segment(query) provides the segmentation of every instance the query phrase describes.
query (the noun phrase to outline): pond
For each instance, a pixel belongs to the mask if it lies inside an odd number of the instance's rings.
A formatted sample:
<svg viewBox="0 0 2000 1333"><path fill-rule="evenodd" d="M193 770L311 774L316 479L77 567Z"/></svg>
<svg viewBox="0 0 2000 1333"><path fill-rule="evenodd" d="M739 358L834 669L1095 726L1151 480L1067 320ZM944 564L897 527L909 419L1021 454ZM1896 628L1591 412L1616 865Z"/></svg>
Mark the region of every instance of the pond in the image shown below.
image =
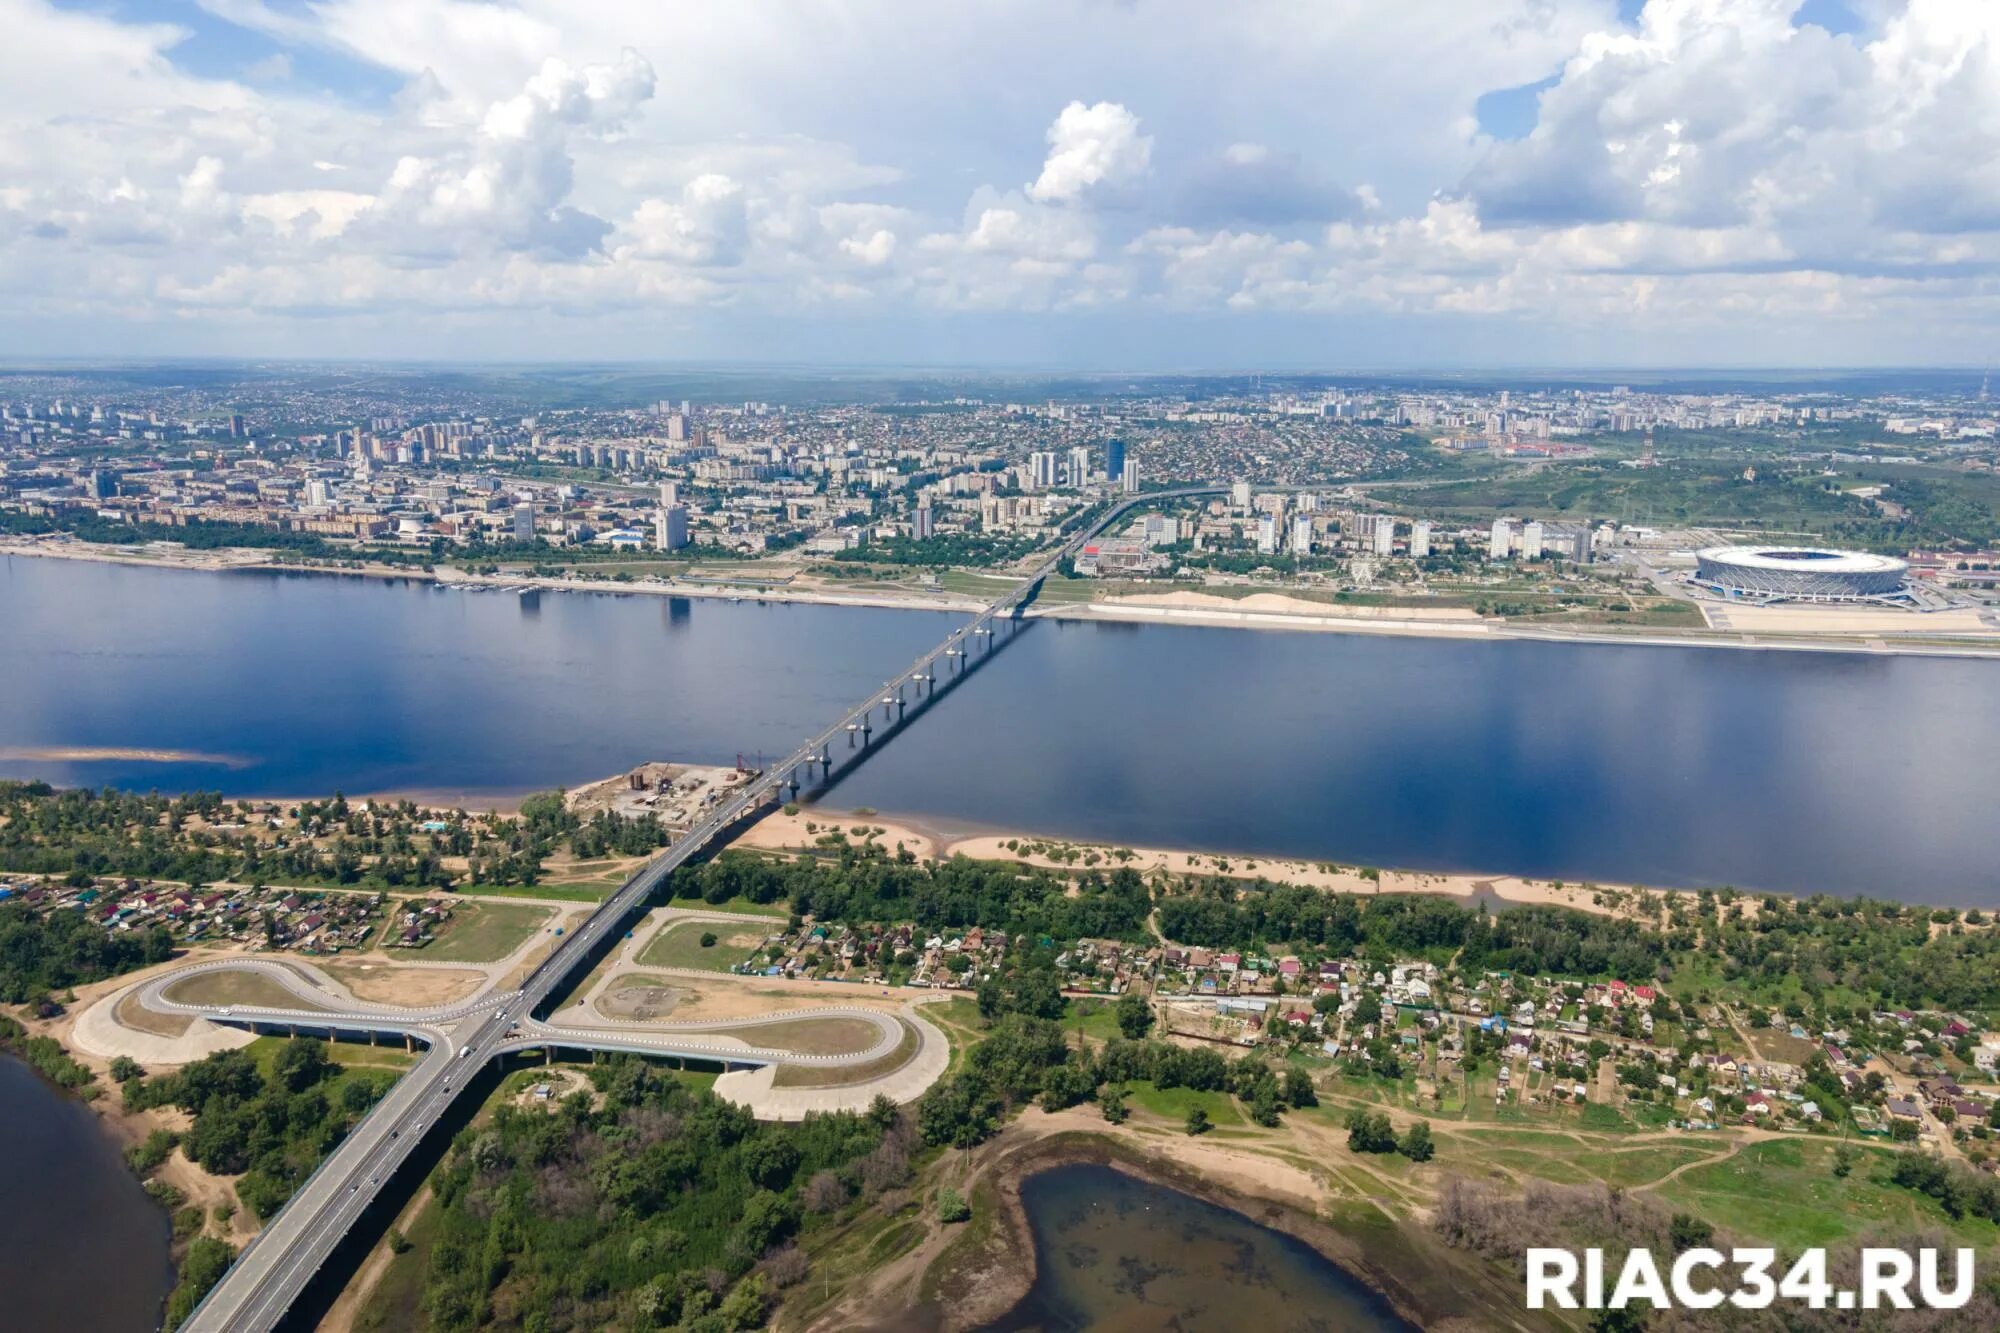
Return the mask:
<svg viewBox="0 0 2000 1333"><path fill-rule="evenodd" d="M1022 1181L1021 1196L1038 1258L1036 1282L1022 1302L982 1333L1079 1333L1083 1330L1175 1329L1180 1333L1226 1330L1230 1333L1353 1333L1415 1329L1363 1282L1307 1244L1239 1213L1101 1165L1078 1163L1041 1172Z"/></svg>

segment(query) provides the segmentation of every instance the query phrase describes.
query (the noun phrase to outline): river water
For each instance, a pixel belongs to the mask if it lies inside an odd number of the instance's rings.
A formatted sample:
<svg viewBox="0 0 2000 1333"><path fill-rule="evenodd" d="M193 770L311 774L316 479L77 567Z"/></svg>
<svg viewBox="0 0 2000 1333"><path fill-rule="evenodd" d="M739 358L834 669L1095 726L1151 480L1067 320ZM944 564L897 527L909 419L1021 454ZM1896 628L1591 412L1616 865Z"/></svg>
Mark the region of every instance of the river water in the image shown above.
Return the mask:
<svg viewBox="0 0 2000 1333"><path fill-rule="evenodd" d="M1715 885L2000 906L2000 837L1988 796L2000 741L2000 663L1941 658L1388 637L1034 621L994 661L828 794L829 804L912 815L946 827L1014 829L1133 844L1325 858L1351 863L1684 887ZM945 613L567 593L523 598L380 580L250 573L212 574L15 557L0 566L0 776L282 796L393 791L478 795L589 781L651 758L715 763L785 753L934 643L963 618ZM96 748L125 754L85 760L58 757Z"/></svg>
<svg viewBox="0 0 2000 1333"><path fill-rule="evenodd" d="M1037 1280L1022 1303L981 1333L1080 1333L1084 1330L1174 1329L1184 1333L1367 1333L1415 1330L1364 1284L1306 1244L1239 1214L1169 1188L1143 1182L1103 1165L1062 1166L1030 1177L1021 1185L1021 1200L1035 1241Z"/></svg>
<svg viewBox="0 0 2000 1333"><path fill-rule="evenodd" d="M138 1333L157 1328L174 1277L168 1253L169 1225L166 1214L147 1197L90 1109L43 1081L30 1068L10 1056L0 1055L0 1328Z"/></svg>

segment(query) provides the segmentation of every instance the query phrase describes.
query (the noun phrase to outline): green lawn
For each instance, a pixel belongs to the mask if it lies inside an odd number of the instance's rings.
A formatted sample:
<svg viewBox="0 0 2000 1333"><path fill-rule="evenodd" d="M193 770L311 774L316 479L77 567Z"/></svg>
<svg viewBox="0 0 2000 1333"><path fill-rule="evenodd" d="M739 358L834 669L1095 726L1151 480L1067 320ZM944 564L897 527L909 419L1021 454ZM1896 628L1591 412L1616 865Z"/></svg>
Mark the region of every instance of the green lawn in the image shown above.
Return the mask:
<svg viewBox="0 0 2000 1333"><path fill-rule="evenodd" d="M1065 1019L1063 1025L1066 1031L1075 1032L1080 1031L1087 1037L1101 1041L1109 1041L1123 1036L1118 1027L1114 1000L1073 1000L1070 1006L1070 1013Z"/></svg>
<svg viewBox="0 0 2000 1333"><path fill-rule="evenodd" d="M754 924L735 925L694 921L672 922L646 943L637 960L644 966L685 968L724 972L747 959L768 932ZM713 936L714 944L702 947L701 939Z"/></svg>
<svg viewBox="0 0 2000 1333"><path fill-rule="evenodd" d="M1903 1234L1920 1227L1946 1228L1980 1245L1991 1245L2000 1233L1992 1224L1967 1218L1954 1223L1926 1196L1886 1183L1888 1153L1867 1149L1845 1179L1832 1175L1834 1140L1801 1138L1757 1143L1724 1163L1692 1169L1657 1191L1659 1196L1745 1238L1754 1238L1787 1247L1825 1246L1875 1229Z"/></svg>
<svg viewBox="0 0 2000 1333"><path fill-rule="evenodd" d="M417 960L484 963L501 961L553 920L548 910L524 904L483 902L456 904L453 918L432 942L420 950L410 951Z"/></svg>
<svg viewBox="0 0 2000 1333"><path fill-rule="evenodd" d="M616 887L596 880L557 881L529 886L517 885L466 885L458 887L455 891L458 896L531 898L559 902L576 902L591 903L603 900Z"/></svg>
<svg viewBox="0 0 2000 1333"><path fill-rule="evenodd" d="M418 1057L403 1051L398 1037L393 1044L385 1037L381 1047L350 1041L325 1042L327 1057L345 1069L400 1072L409 1068ZM289 1038L266 1036L257 1038L245 1048L266 1076L270 1075L278 1055L289 1042Z"/></svg>
<svg viewBox="0 0 2000 1333"><path fill-rule="evenodd" d="M1176 1122L1184 1122L1191 1109L1198 1106L1206 1111L1211 1124L1220 1127L1240 1126L1246 1122L1228 1093L1216 1091L1198 1091L1182 1087L1162 1089L1148 1081L1138 1081L1129 1085L1128 1105Z"/></svg>

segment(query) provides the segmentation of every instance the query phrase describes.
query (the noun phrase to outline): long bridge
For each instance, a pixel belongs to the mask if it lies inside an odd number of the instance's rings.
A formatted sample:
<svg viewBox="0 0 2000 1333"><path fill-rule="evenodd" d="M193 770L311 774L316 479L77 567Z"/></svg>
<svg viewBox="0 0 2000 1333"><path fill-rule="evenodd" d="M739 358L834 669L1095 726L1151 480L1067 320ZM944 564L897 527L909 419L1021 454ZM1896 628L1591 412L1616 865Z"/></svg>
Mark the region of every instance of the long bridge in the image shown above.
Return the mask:
<svg viewBox="0 0 2000 1333"><path fill-rule="evenodd" d="M427 1044L426 1052L314 1172L240 1256L182 1326L191 1333L263 1333L276 1327L431 1127L444 1117L487 1061L518 1050L573 1043L539 1019L586 962L617 938L628 918L658 891L673 871L709 850L722 834L766 806L827 783L836 768L869 752L878 728L893 733L911 709L993 652L995 623L1018 615L1057 567L1133 508L1165 499L1215 492L1220 488L1204 485L1121 499L1082 527L1017 583L840 718L716 807L600 904L514 991L491 993L461 1007L397 1018L365 1006L346 1012L270 1010L253 1006L203 1007L198 1012L225 1022L316 1030L396 1033ZM661 1042L649 1048L672 1055L686 1046ZM627 1036L622 1049L639 1044Z"/></svg>

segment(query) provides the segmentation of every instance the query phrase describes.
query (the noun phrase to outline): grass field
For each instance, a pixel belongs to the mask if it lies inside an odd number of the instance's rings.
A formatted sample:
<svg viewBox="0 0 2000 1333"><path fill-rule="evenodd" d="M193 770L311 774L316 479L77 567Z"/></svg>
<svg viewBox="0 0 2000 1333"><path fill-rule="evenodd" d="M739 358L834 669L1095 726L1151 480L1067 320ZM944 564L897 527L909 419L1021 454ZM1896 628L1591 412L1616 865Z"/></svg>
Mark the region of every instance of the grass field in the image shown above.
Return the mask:
<svg viewBox="0 0 2000 1333"><path fill-rule="evenodd" d="M1071 1001L1069 1016L1064 1020L1063 1027L1070 1032L1081 1031L1086 1037L1101 1041L1108 1041L1122 1036L1117 1024L1115 1005L1113 1001L1083 1000Z"/></svg>
<svg viewBox="0 0 2000 1333"><path fill-rule="evenodd" d="M163 991L165 998L181 1003L219 1006L239 1004L270 1008L295 1009L313 1009L321 1007L265 976L249 971L222 970L204 973L173 983Z"/></svg>
<svg viewBox="0 0 2000 1333"><path fill-rule="evenodd" d="M457 904L453 918L429 945L412 953L417 960L483 963L502 961L553 919L547 910L525 904L483 902Z"/></svg>
<svg viewBox="0 0 2000 1333"><path fill-rule="evenodd" d="M1150 1082L1140 1081L1128 1085L1127 1106L1179 1123L1184 1123L1190 1111L1197 1106L1205 1110L1211 1124L1220 1128L1240 1126L1246 1123L1230 1094L1218 1091L1200 1091L1184 1088L1161 1089Z"/></svg>
<svg viewBox="0 0 2000 1333"><path fill-rule="evenodd" d="M400 1072L412 1066L418 1057L403 1050L400 1045L369 1046L365 1043L343 1041L324 1043L328 1058L345 1069ZM288 1043L289 1038L273 1037L259 1037L245 1049L257 1063L261 1072L269 1076L278 1055Z"/></svg>
<svg viewBox="0 0 2000 1333"><path fill-rule="evenodd" d="M1662 1199L1696 1212L1719 1227L1786 1247L1824 1246L1876 1229L1906 1231L1920 1227L1943 1227L1981 1245L1992 1245L2000 1233L1992 1224L1968 1218L1953 1223L1928 1197L1886 1183L1887 1152L1868 1149L1845 1179L1832 1175L1834 1141L1801 1139L1755 1143L1725 1162L1688 1171L1656 1191Z"/></svg>
<svg viewBox="0 0 2000 1333"><path fill-rule="evenodd" d="M903 1021L904 1037L897 1047L885 1056L861 1065L826 1068L780 1065L774 1076L773 1087L834 1087L866 1082L892 1072L910 1061L921 1047L921 1037L915 1027Z"/></svg>
<svg viewBox="0 0 2000 1333"><path fill-rule="evenodd" d="M640 965L728 972L733 965L743 962L765 937L765 932L756 927L694 921L672 922L646 943L638 958ZM700 942L705 935L712 935L716 943L704 948Z"/></svg>
<svg viewBox="0 0 2000 1333"><path fill-rule="evenodd" d="M464 885L455 890L457 896L483 898L498 897L539 899L557 902L599 902L616 886L593 880L575 882L557 881L530 886L514 885Z"/></svg>
<svg viewBox="0 0 2000 1333"><path fill-rule="evenodd" d="M423 1290L441 1210L429 1203L408 1220L405 1236L410 1248L392 1258L354 1317L353 1327L363 1333L394 1333L428 1327L422 1303Z"/></svg>

